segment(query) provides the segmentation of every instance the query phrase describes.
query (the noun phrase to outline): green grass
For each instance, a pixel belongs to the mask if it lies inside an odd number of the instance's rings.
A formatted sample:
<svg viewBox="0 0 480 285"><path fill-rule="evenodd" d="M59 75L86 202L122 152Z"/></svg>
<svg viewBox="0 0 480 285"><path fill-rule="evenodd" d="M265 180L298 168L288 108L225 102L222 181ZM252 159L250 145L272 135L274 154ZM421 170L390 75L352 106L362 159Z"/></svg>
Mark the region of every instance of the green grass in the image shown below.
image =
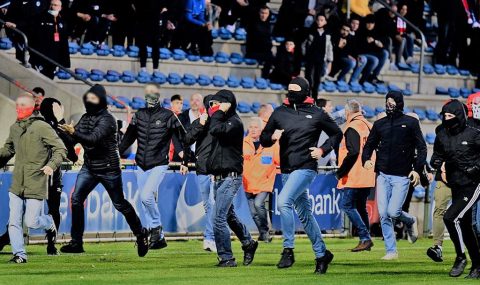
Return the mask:
<svg viewBox="0 0 480 285"><path fill-rule="evenodd" d="M454 279L447 276L454 258L453 246L450 241L446 241L444 256L446 261L442 263L434 263L424 253L431 244L431 240L420 240L413 246L402 240L398 245L400 256L400 260L387 262L380 260L384 253L383 241L377 239L371 252L351 253L347 250L357 244L355 239L326 239L327 247L334 253L335 257L326 275L320 276L313 275L314 263L310 242L306 239L297 239L296 250L296 262L291 269L278 270L275 266L280 256L281 241L277 239L271 244L260 244L254 263L250 267L241 266L234 268L215 268L216 255L201 250L202 245L201 241L171 241L166 249L151 252L144 258L138 258L133 243L117 243L85 244L86 253L79 255L63 255L54 257L46 256L44 245L33 245L28 247L29 259L28 264L6 264L11 255L4 253L0 254L0 284L27 284L31 285L44 284L83 284L235 284L239 285L260 284L410 284L430 284L475 283L461 278ZM242 253L238 241L233 241L234 251L238 260L242 260ZM11 248L7 247L4 252Z"/></svg>

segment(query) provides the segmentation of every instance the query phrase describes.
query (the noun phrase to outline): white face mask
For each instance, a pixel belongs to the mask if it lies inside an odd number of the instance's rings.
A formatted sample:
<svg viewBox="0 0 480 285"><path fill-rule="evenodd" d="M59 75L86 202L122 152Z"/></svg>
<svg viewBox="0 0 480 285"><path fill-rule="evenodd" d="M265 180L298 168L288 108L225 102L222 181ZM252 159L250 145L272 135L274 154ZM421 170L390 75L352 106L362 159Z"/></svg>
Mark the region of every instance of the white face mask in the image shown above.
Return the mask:
<svg viewBox="0 0 480 285"><path fill-rule="evenodd" d="M58 17L59 11L55 10L48 10L48 14L49 13L54 16L56 17L57 15Z"/></svg>
<svg viewBox="0 0 480 285"><path fill-rule="evenodd" d="M480 104L472 104L472 108L473 118L479 120L480 120Z"/></svg>

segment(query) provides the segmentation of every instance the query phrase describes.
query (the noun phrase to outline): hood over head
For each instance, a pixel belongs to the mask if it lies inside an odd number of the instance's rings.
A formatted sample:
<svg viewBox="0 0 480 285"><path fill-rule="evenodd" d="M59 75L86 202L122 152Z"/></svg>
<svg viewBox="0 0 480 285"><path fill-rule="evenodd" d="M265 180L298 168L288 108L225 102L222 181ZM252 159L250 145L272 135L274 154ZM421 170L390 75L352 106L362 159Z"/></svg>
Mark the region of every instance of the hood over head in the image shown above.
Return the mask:
<svg viewBox="0 0 480 285"><path fill-rule="evenodd" d="M56 103L60 105L61 107L61 102L54 98L45 98L42 102L40 106L40 112L43 117L44 117L45 121L55 128L56 128L59 122L58 121L54 114L53 109L53 104Z"/></svg>
<svg viewBox="0 0 480 285"><path fill-rule="evenodd" d="M391 110L390 111L388 106L386 106L386 109L387 115L391 115L395 113L403 113L404 107L404 97L401 91L389 91L386 96L386 101L390 98L391 98L395 101L396 105L395 109Z"/></svg>
<svg viewBox="0 0 480 285"><path fill-rule="evenodd" d="M219 101L221 103L229 103L232 105L229 110L228 109L227 115L232 115L236 113L237 103L234 93L230 90L222 89L212 96L211 100Z"/></svg>
<svg viewBox="0 0 480 285"><path fill-rule="evenodd" d="M90 88L85 94L83 97L83 101L86 108L87 113L92 114L96 113L102 110L107 109L107 94L105 89L102 85L98 84L96 84ZM99 104L92 104L86 101L87 96L88 92L93 94L97 97L99 98Z"/></svg>
<svg viewBox="0 0 480 285"><path fill-rule="evenodd" d="M454 99L446 103L443 107L441 113L443 115L442 124L449 132L455 134L460 132L466 127L467 123L466 109L465 105L458 100ZM445 120L445 113L449 113L455 115L455 117L449 120Z"/></svg>

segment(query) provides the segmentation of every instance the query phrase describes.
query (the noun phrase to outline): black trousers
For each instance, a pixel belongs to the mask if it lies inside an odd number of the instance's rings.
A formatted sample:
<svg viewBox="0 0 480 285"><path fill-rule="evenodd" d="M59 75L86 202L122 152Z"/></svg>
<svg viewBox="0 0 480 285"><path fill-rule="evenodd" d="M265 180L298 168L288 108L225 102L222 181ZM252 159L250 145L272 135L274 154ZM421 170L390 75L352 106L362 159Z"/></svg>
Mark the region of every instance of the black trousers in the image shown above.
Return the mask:
<svg viewBox="0 0 480 285"><path fill-rule="evenodd" d="M311 87L311 93L313 98L317 98L318 91L321 81L321 77L324 75L325 71L325 63L323 62L315 62L306 60L305 65L305 76L309 83Z"/></svg>
<svg viewBox="0 0 480 285"><path fill-rule="evenodd" d="M48 209L48 214L52 216L57 230L59 229L61 219L59 207L60 207L62 188L63 188L62 181L62 173L60 169L57 169L54 173L52 178L52 182L48 189L48 197L47 201Z"/></svg>
<svg viewBox="0 0 480 285"><path fill-rule="evenodd" d="M142 224L132 205L124 198L122 178L120 170L116 171L101 173L97 173L92 171L84 165L78 174L74 192L71 199L72 213L72 225L71 232L72 240L80 243L83 241L84 225L84 203L90 193L99 183L103 185L107 192L115 208L123 214L132 231L135 235L139 235L142 230Z"/></svg>
<svg viewBox="0 0 480 285"><path fill-rule="evenodd" d="M152 57L153 69L158 69L159 65L159 60L160 54L159 56L160 40L160 30L156 27L152 28L148 28L140 24L137 29L138 32L136 38L136 44L138 45L139 49L140 64L141 68L145 68L148 56L147 47L149 45L152 49Z"/></svg>
<svg viewBox="0 0 480 285"><path fill-rule="evenodd" d="M480 250L472 224L472 207L477 202L480 195L480 185L469 185L465 186L459 187L452 186L452 205L449 207L444 216L444 221L451 239L454 244L457 256L463 256L466 248L470 256L472 263L472 269L480 265Z"/></svg>

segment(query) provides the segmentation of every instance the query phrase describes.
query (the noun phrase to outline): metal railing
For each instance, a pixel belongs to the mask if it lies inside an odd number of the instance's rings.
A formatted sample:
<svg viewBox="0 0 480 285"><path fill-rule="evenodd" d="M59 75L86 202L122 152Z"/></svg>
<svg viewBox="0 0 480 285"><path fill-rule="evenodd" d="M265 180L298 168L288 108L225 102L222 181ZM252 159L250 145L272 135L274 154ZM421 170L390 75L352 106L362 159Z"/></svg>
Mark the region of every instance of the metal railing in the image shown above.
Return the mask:
<svg viewBox="0 0 480 285"><path fill-rule="evenodd" d="M420 56L419 71L418 75L417 92L419 95L421 92L423 67L424 63L424 46L426 42L426 40L425 36L422 31L418 27L401 15L396 11L393 10L392 7L383 0L374 0L379 3L383 6L388 9L398 17L401 19L416 32L420 35L421 39L421 47Z"/></svg>

